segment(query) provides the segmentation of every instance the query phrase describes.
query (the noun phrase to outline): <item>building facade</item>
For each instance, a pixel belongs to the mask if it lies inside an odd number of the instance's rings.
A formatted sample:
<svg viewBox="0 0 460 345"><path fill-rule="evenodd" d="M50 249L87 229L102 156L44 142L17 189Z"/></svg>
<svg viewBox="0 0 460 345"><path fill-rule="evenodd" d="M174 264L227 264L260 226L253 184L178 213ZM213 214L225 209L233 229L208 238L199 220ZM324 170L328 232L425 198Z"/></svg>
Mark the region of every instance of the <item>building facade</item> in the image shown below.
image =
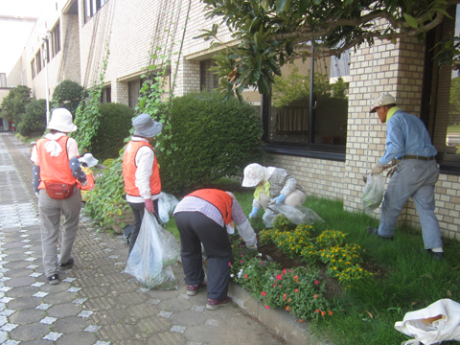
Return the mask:
<svg viewBox="0 0 460 345"><path fill-rule="evenodd" d="M460 156L459 109L452 96L460 79L448 68L441 69L433 60L433 47L443 38L458 32L459 8L455 5L451 10L452 19L445 20L442 25L428 33L423 43L411 38L401 39L395 43L384 41L351 52L339 61L332 57L320 60L308 59L305 63L283 68L284 77L279 80L271 98L259 96L255 90L246 90L245 98L259 108L264 129L265 150L273 154L275 160L273 164L286 169L302 184L309 195L344 201L344 209L353 212L362 212L363 177L385 150L385 125L380 124L377 117L369 114L373 98L384 91L393 95L402 109L419 117L425 122L439 153L437 158L442 173L436 187L436 211L444 237L460 240ZM108 66L103 76L104 101L119 102L135 108L142 80L150 65L162 65L161 56L171 61L168 71L168 82L175 96L179 96L191 91L212 90L218 81L209 71L215 51L210 49L211 42L193 38L220 21L206 19L204 5L198 0L158 0L153 2L142 0L59 0L47 3L47 11L39 18L21 60L24 83L31 87L36 98L44 98L47 91L50 97L57 84L67 78L76 81L86 88L98 83L105 62ZM400 218L400 223L418 227L418 220L413 203L409 201ZM313 73L315 98L309 99L306 91L293 98L288 97L294 87L309 89L305 83ZM223 27L218 38L226 44L234 44L230 31ZM45 65L43 59L45 50L50 53ZM379 217L378 209L373 215Z"/></svg>

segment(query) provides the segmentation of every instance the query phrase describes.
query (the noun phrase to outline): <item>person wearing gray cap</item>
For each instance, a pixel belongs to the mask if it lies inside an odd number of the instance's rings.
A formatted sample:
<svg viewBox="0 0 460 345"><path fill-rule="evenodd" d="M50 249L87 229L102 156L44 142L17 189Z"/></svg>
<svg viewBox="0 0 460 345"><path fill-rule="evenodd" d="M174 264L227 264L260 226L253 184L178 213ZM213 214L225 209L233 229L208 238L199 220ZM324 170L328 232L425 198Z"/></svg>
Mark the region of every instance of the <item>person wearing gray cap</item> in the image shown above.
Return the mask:
<svg viewBox="0 0 460 345"><path fill-rule="evenodd" d="M397 106L394 97L388 94L381 94L374 100L374 105L370 111L372 113L376 112L381 123L386 123L387 129L386 149L384 155L376 162L371 171L371 175L382 174L385 165L394 159L398 160L397 164L389 176L391 176L383 201L379 228L368 227L367 232L372 235L388 239L392 239L396 229L397 220L407 200L412 197L420 219L425 249L436 261L444 258L442 239L439 224L435 213L434 188L439 176L439 169L435 159L437 151L431 143L431 139L424 123L415 116L404 112Z"/></svg>
<svg viewBox="0 0 460 345"><path fill-rule="evenodd" d="M143 113L133 119L134 132L132 137L125 150L123 158L123 176L125 185L126 199L132 210L134 218L134 228L131 234L129 244L129 252L131 252L138 236L145 210L150 213L158 215L158 200L161 194L161 184L158 165L154 150L150 143L152 139L162 131L162 124L153 120L150 115Z"/></svg>

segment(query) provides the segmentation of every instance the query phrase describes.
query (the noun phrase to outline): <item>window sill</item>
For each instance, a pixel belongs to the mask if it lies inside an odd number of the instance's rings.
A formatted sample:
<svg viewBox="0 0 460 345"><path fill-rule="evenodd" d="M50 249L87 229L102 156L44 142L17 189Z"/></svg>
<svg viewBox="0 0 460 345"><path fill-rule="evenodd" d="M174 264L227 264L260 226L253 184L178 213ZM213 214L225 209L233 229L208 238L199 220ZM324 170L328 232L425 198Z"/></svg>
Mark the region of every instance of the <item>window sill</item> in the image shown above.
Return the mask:
<svg viewBox="0 0 460 345"><path fill-rule="evenodd" d="M315 150L310 148L294 147L282 145L268 144L262 148L265 152L273 154L279 154L309 158L321 159L335 161L345 162L346 158L346 153L326 151Z"/></svg>

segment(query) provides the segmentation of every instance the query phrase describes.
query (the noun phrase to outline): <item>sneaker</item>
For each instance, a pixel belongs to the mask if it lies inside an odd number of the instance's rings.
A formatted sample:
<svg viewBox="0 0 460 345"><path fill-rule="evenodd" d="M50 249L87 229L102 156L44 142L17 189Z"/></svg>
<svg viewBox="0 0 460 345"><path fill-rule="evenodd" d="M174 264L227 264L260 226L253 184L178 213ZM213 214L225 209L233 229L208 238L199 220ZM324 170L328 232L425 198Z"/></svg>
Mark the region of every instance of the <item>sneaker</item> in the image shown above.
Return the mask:
<svg viewBox="0 0 460 345"><path fill-rule="evenodd" d="M190 296L194 296L195 295L201 290L207 287L206 283L203 282L197 285L187 285L187 289L186 294Z"/></svg>
<svg viewBox="0 0 460 345"><path fill-rule="evenodd" d="M221 307L227 306L232 304L232 298L227 296L226 299L222 300L218 300L207 298L207 300L206 309L211 310L215 310Z"/></svg>
<svg viewBox="0 0 460 345"><path fill-rule="evenodd" d="M444 252L434 252L430 249L426 251L431 255L431 256L433 260L438 261L442 260L444 257Z"/></svg>
<svg viewBox="0 0 460 345"><path fill-rule="evenodd" d="M68 269L72 268L72 267L74 263L74 260L71 256L68 261L64 264L60 264L59 266L63 268Z"/></svg>
<svg viewBox="0 0 460 345"><path fill-rule="evenodd" d="M56 285L60 283L59 276L58 274L55 274L47 278L49 282L50 285Z"/></svg>
<svg viewBox="0 0 460 345"><path fill-rule="evenodd" d="M383 239L392 241L393 239L393 237L386 237L379 235L378 230L377 228L369 227L366 230L368 234L374 236L379 237Z"/></svg>

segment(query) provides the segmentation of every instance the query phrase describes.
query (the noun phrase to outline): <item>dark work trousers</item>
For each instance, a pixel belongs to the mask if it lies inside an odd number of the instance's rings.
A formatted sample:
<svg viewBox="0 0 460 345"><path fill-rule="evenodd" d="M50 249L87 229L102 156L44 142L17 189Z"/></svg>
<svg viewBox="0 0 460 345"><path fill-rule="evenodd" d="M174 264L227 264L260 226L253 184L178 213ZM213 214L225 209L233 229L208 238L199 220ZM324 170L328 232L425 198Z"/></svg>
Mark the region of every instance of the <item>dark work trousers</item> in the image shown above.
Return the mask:
<svg viewBox="0 0 460 345"><path fill-rule="evenodd" d="M223 300L227 297L230 268L229 264L232 258L232 253L231 244L225 227L221 226L214 221L199 212L179 212L175 214L175 220L180 234L181 244L181 252L182 264L185 276L185 281L187 285L197 285L204 281L204 273L202 265L202 260L201 243L203 244L207 257L207 297L216 300Z"/></svg>
<svg viewBox="0 0 460 345"><path fill-rule="evenodd" d="M132 203L128 202L128 203L132 210L134 218L134 228L129 238L129 253L130 253L137 239L142 222L144 215L145 208L145 204L144 202L140 203ZM158 199L154 200L153 201L154 209L156 213L157 219L158 220L159 211L158 204Z"/></svg>

